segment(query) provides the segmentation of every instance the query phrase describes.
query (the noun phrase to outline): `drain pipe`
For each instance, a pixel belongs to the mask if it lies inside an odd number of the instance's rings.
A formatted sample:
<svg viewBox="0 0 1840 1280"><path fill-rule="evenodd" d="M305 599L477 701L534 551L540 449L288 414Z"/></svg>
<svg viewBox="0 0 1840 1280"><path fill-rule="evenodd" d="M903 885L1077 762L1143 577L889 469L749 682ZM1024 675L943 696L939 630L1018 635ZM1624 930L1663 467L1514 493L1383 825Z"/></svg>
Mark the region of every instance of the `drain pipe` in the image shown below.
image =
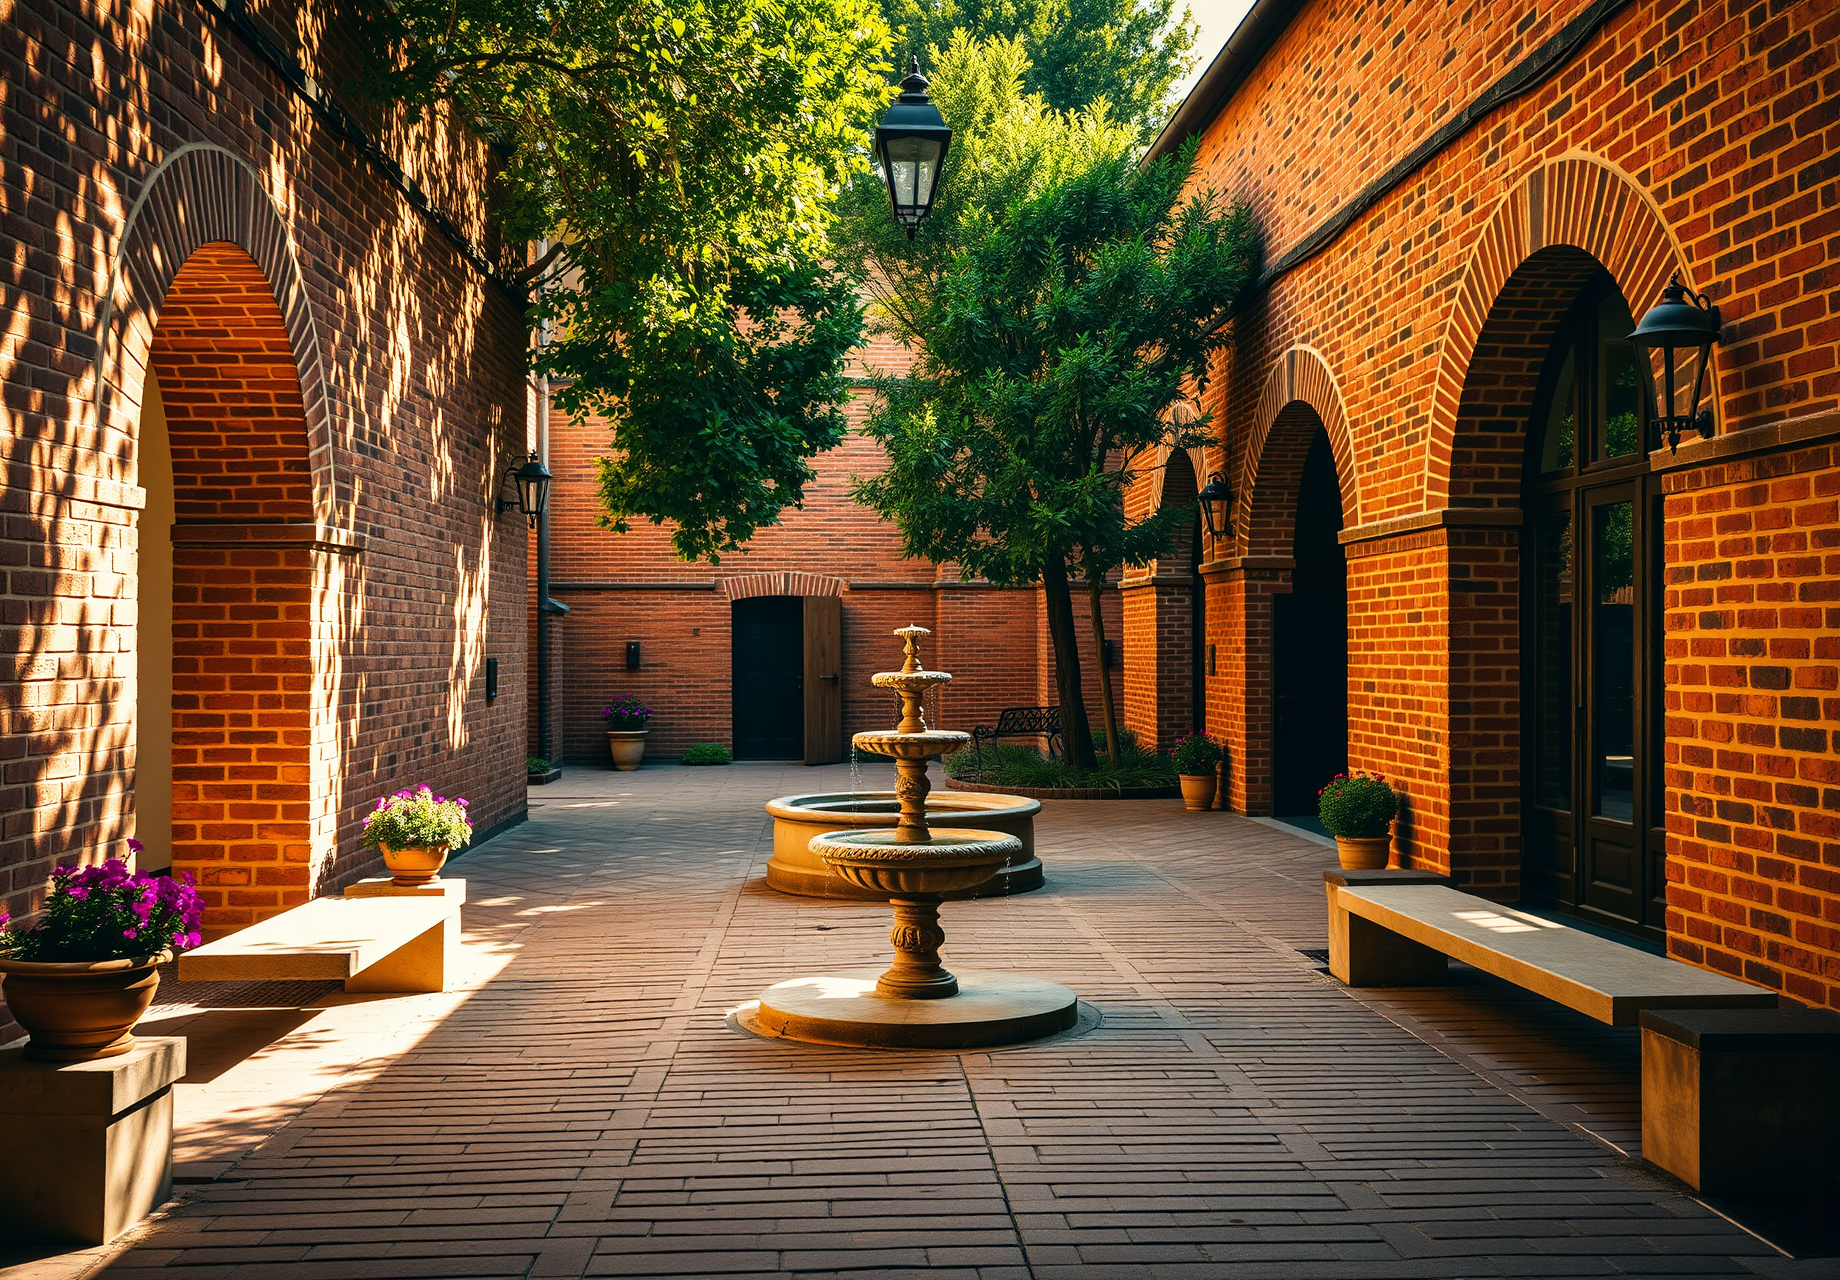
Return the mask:
<svg viewBox="0 0 1840 1280"><path fill-rule="evenodd" d="M567 615L569 607L550 597L550 510L556 496L556 487L552 482L550 497L538 519L537 536L537 610L536 627L537 661L537 734L539 749L552 764L561 763L551 755L552 743L550 628L551 615ZM546 371L539 374L537 388L536 451L545 468L550 469L550 381ZM536 337L539 351L546 347L549 334L547 317L539 321ZM548 254L549 242L547 236L539 243L539 256Z"/></svg>

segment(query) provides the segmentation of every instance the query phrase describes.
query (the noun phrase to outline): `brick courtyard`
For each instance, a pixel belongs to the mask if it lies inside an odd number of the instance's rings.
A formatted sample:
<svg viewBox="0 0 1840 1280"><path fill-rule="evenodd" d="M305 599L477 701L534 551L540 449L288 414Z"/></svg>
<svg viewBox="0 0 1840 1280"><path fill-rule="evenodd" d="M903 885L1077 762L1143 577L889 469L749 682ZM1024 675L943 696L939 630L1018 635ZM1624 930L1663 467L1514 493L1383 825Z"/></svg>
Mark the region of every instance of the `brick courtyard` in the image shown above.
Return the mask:
<svg viewBox="0 0 1840 1280"><path fill-rule="evenodd" d="M1634 1032L1613 1031L1474 975L1445 991L1346 992L1298 950L1325 946L1320 869L1331 855L1303 838L1232 814L1186 815L1175 802L1049 803L1037 826L1049 887L1019 898L947 906L948 963L1026 970L1070 983L1103 1019L1096 1029L992 1054L846 1051L751 1039L725 1026L725 1013L785 976L872 963L886 954L886 908L785 898L761 883L772 835L760 803L776 794L849 786L847 767L748 766L613 773L577 770L534 794L530 822L463 857L472 977L460 992L355 998L327 986L167 988L142 1031L190 1035L193 1074L179 1089L181 1202L109 1250L33 1260L2 1276L179 1277L577 1276L1295 1277L1645 1275L1833 1276L1839 1263L1787 1257L1636 1164Z"/></svg>

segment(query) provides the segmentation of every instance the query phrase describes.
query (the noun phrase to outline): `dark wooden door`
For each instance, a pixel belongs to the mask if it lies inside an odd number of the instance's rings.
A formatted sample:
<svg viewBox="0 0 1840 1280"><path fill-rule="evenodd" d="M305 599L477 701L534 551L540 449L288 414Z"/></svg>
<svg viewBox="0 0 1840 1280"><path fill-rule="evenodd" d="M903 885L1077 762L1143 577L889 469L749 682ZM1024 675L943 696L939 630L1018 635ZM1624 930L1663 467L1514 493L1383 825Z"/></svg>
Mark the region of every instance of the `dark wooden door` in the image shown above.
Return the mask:
<svg viewBox="0 0 1840 1280"><path fill-rule="evenodd" d="M1298 494L1290 593L1273 596L1273 813L1285 816L1315 815L1319 789L1347 767L1347 638L1345 553L1337 536L1342 526L1339 481L1327 433L1318 427L1305 466Z"/></svg>
<svg viewBox="0 0 1840 1280"><path fill-rule="evenodd" d="M734 755L739 759L801 759L804 751L804 600L795 596L764 596L735 601L732 607L732 691Z"/></svg>
<svg viewBox="0 0 1840 1280"><path fill-rule="evenodd" d="M832 763L844 759L841 674L841 599L834 596L809 596L803 598L803 624L804 762L809 765Z"/></svg>

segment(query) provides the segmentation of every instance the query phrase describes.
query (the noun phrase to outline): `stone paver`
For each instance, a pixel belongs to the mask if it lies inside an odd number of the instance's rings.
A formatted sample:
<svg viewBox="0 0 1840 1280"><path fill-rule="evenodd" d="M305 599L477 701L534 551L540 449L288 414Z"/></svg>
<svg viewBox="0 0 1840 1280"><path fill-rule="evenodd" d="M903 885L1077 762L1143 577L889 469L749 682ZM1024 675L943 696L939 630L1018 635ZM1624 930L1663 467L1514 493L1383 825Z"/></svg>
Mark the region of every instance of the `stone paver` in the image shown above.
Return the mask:
<svg viewBox="0 0 1840 1280"><path fill-rule="evenodd" d="M880 961L887 952L885 907L787 898L763 887L771 833L760 804L777 793L848 787L848 770L744 765L617 774L577 770L533 795L532 822L461 859L476 981L447 996L358 999L326 994L302 1026L271 1010L224 1023L217 1035L259 1041L268 1027L288 1034L245 1062L233 1044L182 1101L181 1154L203 1182L108 1261L102 1275L189 1280L414 1276L901 1276L1110 1280L1240 1277L1835 1275L1833 1260L1791 1260L1622 1155L1634 1151L1633 1039L1482 979L1437 992L1346 992L1297 949L1323 946L1322 847L1229 814L1187 815L1176 802L1049 803L1037 829L1050 887L1031 895L947 906L947 963L1028 971L1073 985L1104 1019L1089 1033L990 1053L866 1052L761 1041L730 1030L724 1016L775 980ZM172 1025L203 1013L164 1009ZM241 1121L211 1112L235 1101Z"/></svg>

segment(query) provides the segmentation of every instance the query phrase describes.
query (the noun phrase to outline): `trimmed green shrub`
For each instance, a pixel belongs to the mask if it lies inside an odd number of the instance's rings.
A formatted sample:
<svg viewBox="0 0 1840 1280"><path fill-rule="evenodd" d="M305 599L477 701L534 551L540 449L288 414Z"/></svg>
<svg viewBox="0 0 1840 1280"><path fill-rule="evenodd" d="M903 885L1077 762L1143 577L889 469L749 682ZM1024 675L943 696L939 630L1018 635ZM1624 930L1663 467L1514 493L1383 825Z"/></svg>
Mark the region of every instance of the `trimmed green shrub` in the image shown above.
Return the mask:
<svg viewBox="0 0 1840 1280"><path fill-rule="evenodd" d="M1171 756L1177 774L1187 776L1211 776L1224 756L1224 750L1216 740L1204 732L1198 732L1176 739Z"/></svg>
<svg viewBox="0 0 1840 1280"><path fill-rule="evenodd" d="M983 767L980 774L975 754L968 747L946 758L945 769L951 777L1003 786L1059 788L1089 788L1174 787L1177 781L1170 760L1124 739L1121 743L1120 766L1114 770L1101 752L1093 769L1075 769L1060 759L1043 757L1036 749L1022 745L994 744L982 748Z"/></svg>
<svg viewBox="0 0 1840 1280"><path fill-rule="evenodd" d="M546 758L532 756L527 758L527 774L536 775L541 775L549 773L553 767Z"/></svg>
<svg viewBox="0 0 1840 1280"><path fill-rule="evenodd" d="M1383 776L1369 773L1340 774L1319 791L1319 817L1324 827L1334 836L1345 838L1370 838L1387 836L1398 806L1397 794Z"/></svg>
<svg viewBox="0 0 1840 1280"><path fill-rule="evenodd" d="M686 748L679 759L682 765L725 765L731 763L732 755L729 747L718 743L697 743Z"/></svg>

